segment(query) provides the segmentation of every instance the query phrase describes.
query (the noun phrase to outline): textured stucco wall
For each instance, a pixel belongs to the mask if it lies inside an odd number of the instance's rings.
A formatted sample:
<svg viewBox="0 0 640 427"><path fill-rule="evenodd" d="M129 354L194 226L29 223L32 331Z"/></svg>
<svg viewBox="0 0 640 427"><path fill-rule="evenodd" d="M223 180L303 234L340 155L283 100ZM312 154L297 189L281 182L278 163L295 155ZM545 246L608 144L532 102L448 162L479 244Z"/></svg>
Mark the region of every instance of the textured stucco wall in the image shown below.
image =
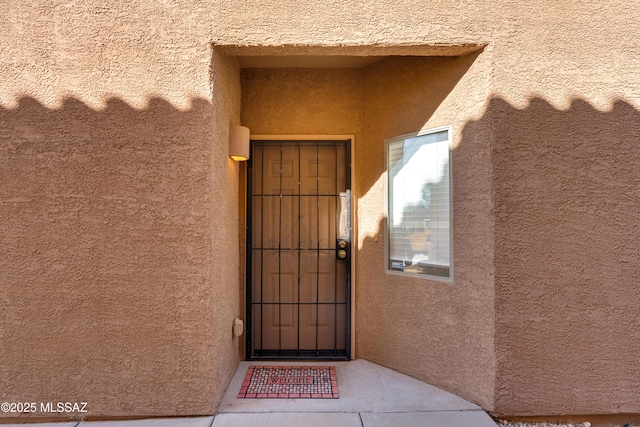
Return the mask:
<svg viewBox="0 0 640 427"><path fill-rule="evenodd" d="M210 2L66 1L0 1L0 291L0 398L89 398L102 415L191 413L210 408L208 389L214 396L222 386L201 380L217 371L212 350L234 345L217 335L232 313L214 303L216 297L233 304L239 267L221 247L235 239L206 221L235 210L224 222L237 221L237 207L212 203L227 185L233 192L236 167L222 158L226 112L216 89L216 69L232 70L212 59L210 43L237 49L235 53L323 53L329 45L335 54L427 53L442 52L441 45L489 45L477 60L490 70L487 98L468 106L465 99L444 99L472 111L458 136L464 141L479 132L481 145L489 141L495 228L494 250L495 296L495 412L513 414L640 412L636 392L639 388L640 319L633 305L638 299L637 211L638 151L637 113L640 106L639 2L528 2L512 0L459 2L406 0L394 2L364 1L219 0ZM361 203L376 204L376 169L362 175ZM474 175L478 163L462 144L457 158L474 166L458 173ZM359 225L372 232L379 228L379 215L364 215ZM170 372L175 367L198 366L186 374L178 371L158 383L159 372ZM549 205L537 199L538 189L554 189ZM469 282L481 301L489 297L474 279ZM461 261L479 264L486 247ZM337 116L333 130L353 127ZM479 182L474 196L485 197L486 183ZM202 298L192 302L193 289L202 290ZM471 224L481 225L486 218L472 218ZM357 116L362 130L367 119ZM43 375L24 368L44 369ZM133 296L136 285L145 292ZM390 360L384 349L376 353ZM181 403L163 406L174 398ZM489 278L489 266L480 270Z"/></svg>
<svg viewBox="0 0 640 427"><path fill-rule="evenodd" d="M209 237L211 248L211 275L206 285L205 293L211 291L211 298L207 301L213 320L210 333L199 337L202 342L207 344L207 362L203 369L212 369L212 375L204 378L208 387L212 387L212 393L198 391L199 398L204 400L215 411L234 372L240 359L239 348L242 337L233 338L232 331L233 320L240 315L240 289L244 284L241 268L241 259L237 254L241 244L239 189L240 181L239 173L244 173L241 165L228 158L229 125L240 125L240 101L241 87L238 64L235 58L221 56L213 52L211 64L211 79L212 103L215 113L214 119L208 121L203 117L205 126L213 126L214 136L209 142L212 155L209 171L209 182L205 184L212 192L211 198L205 201L211 209L212 218L205 223L211 227Z"/></svg>
<svg viewBox="0 0 640 427"><path fill-rule="evenodd" d="M585 101L574 101L568 109L559 110L542 99L533 99L526 108L515 108L503 99L494 99L491 108L494 116L510 124L496 128L493 169L496 195L496 298L497 348L500 364L496 406L501 413L535 415L578 413L640 413L640 330L639 326L640 278L640 208L640 112L624 102L618 102L608 111L600 111Z"/></svg>
<svg viewBox="0 0 640 427"><path fill-rule="evenodd" d="M471 131L463 129L467 121L482 114L489 86L490 54L485 52L457 58L391 58L372 65L364 70L364 137L356 145L359 248L356 291L357 356L394 368L481 404L488 409L492 409L495 371L494 353L493 249L490 150L488 126L477 126ZM384 216L384 139L446 125L453 126L454 147L452 162L453 180L454 282L448 283L385 274L384 248L386 239Z"/></svg>
<svg viewBox="0 0 640 427"><path fill-rule="evenodd" d="M238 314L238 259L228 248L238 248L238 166L227 157L229 123L239 122L239 77L236 60L212 56L210 45L187 39L167 41L173 37L157 28L142 29L144 23L159 22L158 10L144 12L134 4L125 10L94 4L48 6L3 4L0 104L0 402L88 402L86 416L114 417L213 414L238 361L238 339L232 339L231 323ZM56 414L37 413L48 418Z"/></svg>
<svg viewBox="0 0 640 427"><path fill-rule="evenodd" d="M242 123L250 128L252 134L271 135L301 135L354 134L360 130L362 111L362 93L360 73L355 69L276 69L241 69L242 91L242 110L241 115Z"/></svg>

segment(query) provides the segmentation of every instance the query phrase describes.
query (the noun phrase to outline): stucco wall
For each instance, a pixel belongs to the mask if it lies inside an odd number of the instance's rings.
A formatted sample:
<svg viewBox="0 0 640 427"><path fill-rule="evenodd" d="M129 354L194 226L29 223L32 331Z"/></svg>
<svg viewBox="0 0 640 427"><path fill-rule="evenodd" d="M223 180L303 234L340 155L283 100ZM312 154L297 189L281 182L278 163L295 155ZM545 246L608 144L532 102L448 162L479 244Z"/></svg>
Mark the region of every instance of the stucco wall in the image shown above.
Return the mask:
<svg viewBox="0 0 640 427"><path fill-rule="evenodd" d="M205 299L207 312L211 313L213 320L210 333L197 337L207 348L207 362L201 369L212 369L212 376L206 376L202 379L212 390L211 394L199 392L200 397L208 404L207 412L215 411L234 372L240 359L239 349L241 337L234 338L232 334L233 320L240 315L241 302L240 297L240 288L244 283L244 278L240 271L243 266L237 251L240 247L242 234L240 217L241 207L239 200L240 173L244 173L242 166L228 157L229 125L240 125L240 101L241 87L238 64L234 58L220 56L213 52L211 64L211 80L212 104L215 113L212 121L203 116L204 125L213 127L213 137L208 141L211 152L211 162L208 169L209 182L205 184L212 190L211 198L206 200L212 216L205 223L210 229L209 239L211 256L210 275L205 285L204 295L211 291L210 299Z"/></svg>
<svg viewBox="0 0 640 427"><path fill-rule="evenodd" d="M637 390L640 385L640 334L638 308L640 297L640 209L640 113L626 102L618 102L608 111L600 111L585 101L574 101L568 109L559 110L542 99L533 99L526 108L516 108L501 98L491 102L493 115L510 124L496 128L493 169L496 189L496 282L497 348L500 364L496 407L501 413L534 415L580 413L639 413L640 407Z"/></svg>
<svg viewBox="0 0 640 427"><path fill-rule="evenodd" d="M171 35L145 32L140 26L159 16L132 5L121 18L114 8L86 5L47 7L2 4L0 110L0 402L88 402L85 415L114 417L213 414L238 360L238 340L231 337L232 319L238 315L238 259L228 248L238 248L238 167L227 157L229 124L239 121L239 79L236 61L213 56L208 44L185 39L166 42ZM67 416L39 412L35 416Z"/></svg>
<svg viewBox="0 0 640 427"><path fill-rule="evenodd" d="M462 131L468 120L483 114L483 102L489 89L490 53L484 52L457 58L388 58L364 70L364 136L356 145L359 250L356 288L357 346L358 356L393 368L477 402L487 409L492 409L495 372L494 352L493 245L489 127L477 126L471 131ZM453 126L454 149L452 158L453 194L454 281L449 283L385 274L384 248L386 237L384 206L385 138L447 125Z"/></svg>
<svg viewBox="0 0 640 427"><path fill-rule="evenodd" d="M250 128L252 134L269 135L302 135L353 134L359 132L361 125L362 107L362 96L361 79L358 71L351 69L294 69L267 68L263 69L241 69L242 91L242 106L241 115L242 123Z"/></svg>
<svg viewBox="0 0 640 427"><path fill-rule="evenodd" d="M637 112L640 107L639 59L640 5L636 2L527 2L511 0L458 2L405 0L400 2L249 0L109 3L73 0L58 4L44 1L0 1L0 281L0 397L21 399L41 398L90 398L99 414L191 413L214 406L199 391L218 393L221 386L200 379L217 370L208 342L195 337L210 336L216 323L224 332L228 313L214 302L232 282L228 303L235 298L238 266L216 242L233 243L233 237L205 222L231 211L232 206L215 206L225 187L234 188L235 165L223 159L225 107L212 99L211 76L217 99L210 43L249 54L306 52L320 54L327 45L344 54L383 54L388 47L412 54L438 51L444 45L488 45L478 62L490 52L490 88L485 99L464 107L474 111L458 136L464 140L489 129L496 227L494 243L496 339L495 412L513 414L639 412L637 396L640 317L633 310L638 280L637 228L638 148ZM554 189L551 201L580 200L576 205L554 210L534 195L537 189ZM367 174L361 197L376 187L378 165ZM191 365L194 371L176 373L162 384L157 373ZM359 224L374 233L379 226L379 216L369 216ZM458 160L478 164L462 144ZM473 264L480 264L483 251L464 254ZM399 355L362 347L388 360ZM351 128L335 113L335 129ZM168 334L167 342L148 335L160 330ZM193 289L203 290L202 299L190 300ZM603 165L587 160L604 154ZM554 264L537 268L550 255ZM472 218L470 223L481 225L486 218ZM481 236L480 231L462 230L470 236ZM177 406L162 406L178 396ZM134 284L146 292L135 297ZM492 393L478 389L483 401ZM117 358L102 351L116 348ZM557 347L565 338L571 346ZM594 232L584 228L592 220Z"/></svg>

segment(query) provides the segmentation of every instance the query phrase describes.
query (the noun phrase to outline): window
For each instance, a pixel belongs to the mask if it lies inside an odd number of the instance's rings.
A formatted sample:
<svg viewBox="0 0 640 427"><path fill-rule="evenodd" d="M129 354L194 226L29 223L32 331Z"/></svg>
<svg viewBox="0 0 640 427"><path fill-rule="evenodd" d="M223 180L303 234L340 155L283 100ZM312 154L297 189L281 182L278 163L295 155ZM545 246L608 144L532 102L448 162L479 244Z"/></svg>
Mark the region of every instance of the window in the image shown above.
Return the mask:
<svg viewBox="0 0 640 427"><path fill-rule="evenodd" d="M447 127L394 138L387 140L387 224L388 230L386 248L387 271L441 279L452 279L451 208L451 128Z"/></svg>

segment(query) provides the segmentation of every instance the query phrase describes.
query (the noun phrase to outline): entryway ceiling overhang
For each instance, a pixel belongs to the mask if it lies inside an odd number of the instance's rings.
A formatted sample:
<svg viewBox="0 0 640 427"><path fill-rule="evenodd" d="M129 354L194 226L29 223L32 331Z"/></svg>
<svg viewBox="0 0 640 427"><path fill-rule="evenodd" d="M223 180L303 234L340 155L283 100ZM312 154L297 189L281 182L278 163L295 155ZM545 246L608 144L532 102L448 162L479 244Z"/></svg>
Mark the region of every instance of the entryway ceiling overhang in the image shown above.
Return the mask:
<svg viewBox="0 0 640 427"><path fill-rule="evenodd" d="M392 46L384 45L352 46L317 46L303 45L257 46L220 45L214 43L213 48L224 55L236 57L241 68L363 68L385 57L392 56L461 56L482 49L485 45L469 44L399 45Z"/></svg>
<svg viewBox="0 0 640 427"><path fill-rule="evenodd" d="M236 57L241 68L352 68L356 69L365 67L383 58L382 56L312 56L302 55L270 56L238 56Z"/></svg>

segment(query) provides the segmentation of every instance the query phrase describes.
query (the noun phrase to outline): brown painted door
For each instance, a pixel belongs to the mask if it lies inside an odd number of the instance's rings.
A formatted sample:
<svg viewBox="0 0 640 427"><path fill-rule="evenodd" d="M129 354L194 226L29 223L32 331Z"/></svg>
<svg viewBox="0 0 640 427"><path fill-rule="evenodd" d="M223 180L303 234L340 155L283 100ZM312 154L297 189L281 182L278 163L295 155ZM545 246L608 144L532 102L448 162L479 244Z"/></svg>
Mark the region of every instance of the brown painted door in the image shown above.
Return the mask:
<svg viewBox="0 0 640 427"><path fill-rule="evenodd" d="M250 276L248 309L251 317L251 327L249 331L249 358L345 358L348 353L349 274L348 174L349 141L252 141L252 152L250 169L250 239L248 256Z"/></svg>

